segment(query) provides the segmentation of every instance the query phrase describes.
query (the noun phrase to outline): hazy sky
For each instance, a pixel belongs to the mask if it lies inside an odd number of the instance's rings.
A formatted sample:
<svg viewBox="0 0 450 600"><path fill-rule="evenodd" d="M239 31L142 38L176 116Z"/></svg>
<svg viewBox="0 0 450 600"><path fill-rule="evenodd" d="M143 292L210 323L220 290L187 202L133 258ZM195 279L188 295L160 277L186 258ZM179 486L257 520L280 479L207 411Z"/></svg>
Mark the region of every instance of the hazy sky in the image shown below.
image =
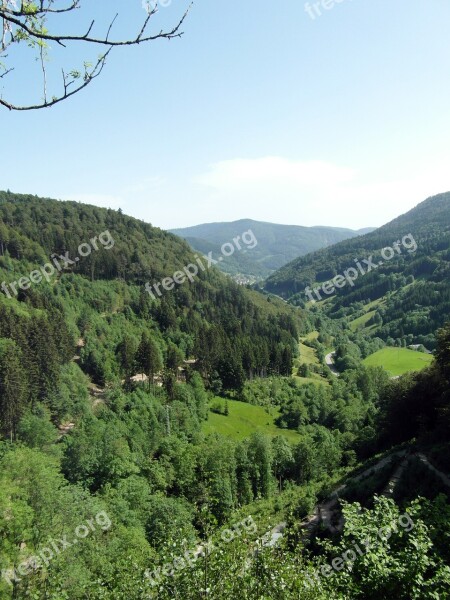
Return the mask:
<svg viewBox="0 0 450 600"><path fill-rule="evenodd" d="M450 190L450 3L446 0L342 0L312 20L302 0L251 0L223 3L212 0L196 0L184 27L183 38L114 52L102 76L78 97L49 110L27 113L13 113L0 109L1 161L0 188L109 206L165 228L244 218L302 225L327 225L351 227L378 226L405 212L430 195ZM119 11L115 32L130 31L144 15L140 0L83 0L100 24ZM188 2L175 0L155 17L154 30L176 21ZM38 82L28 75L26 86L14 77L0 83L4 93L19 97ZM87 23L89 15L79 14L76 20ZM84 57L96 58L97 49Z"/></svg>

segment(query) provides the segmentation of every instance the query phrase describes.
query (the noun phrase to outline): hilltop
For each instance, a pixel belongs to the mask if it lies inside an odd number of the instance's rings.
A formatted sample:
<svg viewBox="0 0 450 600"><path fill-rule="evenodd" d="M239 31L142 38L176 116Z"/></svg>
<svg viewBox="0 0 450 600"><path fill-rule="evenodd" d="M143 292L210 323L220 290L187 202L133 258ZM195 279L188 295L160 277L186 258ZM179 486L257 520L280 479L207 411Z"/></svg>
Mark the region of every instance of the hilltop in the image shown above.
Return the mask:
<svg viewBox="0 0 450 600"><path fill-rule="evenodd" d="M310 227L277 224L247 219L232 222L223 222L204 224L186 228L170 230L171 232L185 239L194 250L205 253L212 251L218 255L222 244L231 240L236 236L247 230L252 230L258 242L257 246L246 252L236 254L225 261L220 266L221 270L232 275L241 275L253 279L260 279L265 277L298 256L302 256L313 251L362 234L372 230L372 228L355 231L350 229L320 226Z"/></svg>

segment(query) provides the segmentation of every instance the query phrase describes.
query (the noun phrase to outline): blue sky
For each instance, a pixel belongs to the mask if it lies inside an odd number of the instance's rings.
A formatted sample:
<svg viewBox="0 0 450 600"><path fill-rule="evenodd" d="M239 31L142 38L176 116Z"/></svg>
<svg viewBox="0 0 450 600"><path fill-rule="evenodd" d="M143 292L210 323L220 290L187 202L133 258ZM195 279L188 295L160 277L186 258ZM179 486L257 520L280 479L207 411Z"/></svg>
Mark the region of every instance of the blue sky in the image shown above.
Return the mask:
<svg viewBox="0 0 450 600"><path fill-rule="evenodd" d="M164 228L246 218L302 225L331 225L357 228L382 225L431 195L450 190L450 43L448 32L450 5L447 0L342 0L327 11L320 5L321 16L311 19L302 0L246 0L240 3L221 3L210 0L196 0L184 27L184 37L113 52L103 75L84 92L65 103L45 111L18 113L0 110L1 152L0 188L124 209L127 213ZM144 15L140 0L84 0L86 11L76 16L76 26L88 21L91 14L104 25L116 10L121 14L115 27L116 35L133 31ZM2 82L4 96L22 98L29 92L38 99L37 83L23 52L16 59L17 74ZM155 30L175 22L187 6L187 2L174 0L153 19ZM71 67L79 56L69 50L66 65ZM98 50L85 51L83 58L96 58ZM60 66L55 56L50 67Z"/></svg>

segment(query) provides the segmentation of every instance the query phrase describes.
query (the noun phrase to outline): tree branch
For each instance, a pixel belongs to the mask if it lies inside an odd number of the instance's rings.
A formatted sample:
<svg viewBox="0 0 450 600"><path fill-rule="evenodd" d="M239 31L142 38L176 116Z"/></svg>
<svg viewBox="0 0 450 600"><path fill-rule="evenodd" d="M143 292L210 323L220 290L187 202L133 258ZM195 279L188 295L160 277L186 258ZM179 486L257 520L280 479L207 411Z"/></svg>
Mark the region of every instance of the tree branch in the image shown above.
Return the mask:
<svg viewBox="0 0 450 600"><path fill-rule="evenodd" d="M25 22L13 16L8 15L6 11L0 10L0 18L14 25L33 38L37 40L48 41L53 41L63 45L64 42L81 42L93 44L106 45L111 47L120 46L129 46L160 39L171 39L175 37L181 37L183 34L180 29L188 15L192 4L191 4L177 24L172 30L165 32L161 30L158 34L142 37L151 18L158 11L154 9L148 13L143 26L138 34L135 38L128 40L120 40L112 41L107 38L112 26L118 15L115 16L108 29L108 35L104 38L100 38L90 37L89 35L96 21L92 21L86 34L82 35L65 35L61 34L55 35L36 30Z"/></svg>
<svg viewBox="0 0 450 600"><path fill-rule="evenodd" d="M135 37L123 40L111 40L110 35L119 15L115 15L108 27L104 37L97 37L92 35L96 20L92 20L85 34L58 34L49 32L46 27L46 16L51 15L61 15L81 8L81 0L67 0L68 4L61 8L54 8L54 0L42 0L32 3L27 0L20 1L20 10L12 0L0 0L0 18L3 24L3 31L0 52L3 52L3 62L7 57L5 50L15 44L26 43L29 47L37 49L43 77L44 93L43 102L21 106L0 97L0 105L12 110L22 111L48 108L69 98L85 88L101 74L111 50L116 47L132 46L157 40L178 38L183 35L181 28L192 6L192 2L173 29L152 34L146 34L151 18L159 11L157 4L148 9L142 25ZM68 72L62 71L62 92L50 99L47 97L46 49L51 41L66 49L68 43L105 46L107 50L98 59L93 68L89 68L87 63L84 64L84 73L74 70ZM0 79L4 78L15 69L0 62Z"/></svg>
<svg viewBox="0 0 450 600"><path fill-rule="evenodd" d="M0 104L10 110L21 111L26 111L42 109L51 107L73 96L88 86L95 79L100 75L105 65L107 56L108 56L112 49L110 48L103 56L99 58L97 62L91 71L86 70L81 84L69 91L69 87L75 83L78 79L78 77L73 77L69 81L65 71L62 72L63 84L63 93L57 97L53 97L49 102L45 97L43 102L39 104L24 106L15 105L0 98Z"/></svg>

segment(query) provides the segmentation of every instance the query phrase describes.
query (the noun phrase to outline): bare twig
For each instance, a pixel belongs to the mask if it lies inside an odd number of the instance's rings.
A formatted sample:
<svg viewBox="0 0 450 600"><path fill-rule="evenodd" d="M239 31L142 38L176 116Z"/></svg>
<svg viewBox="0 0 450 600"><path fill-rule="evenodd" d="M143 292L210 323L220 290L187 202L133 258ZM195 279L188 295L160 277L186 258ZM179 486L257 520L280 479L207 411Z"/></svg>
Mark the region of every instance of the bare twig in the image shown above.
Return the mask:
<svg viewBox="0 0 450 600"><path fill-rule="evenodd" d="M43 86L44 98L44 102L47 103L47 80L45 64L44 51L44 47L42 44L40 47L40 57L41 67L43 75Z"/></svg>
<svg viewBox="0 0 450 600"><path fill-rule="evenodd" d="M112 49L110 48L104 55L99 58L91 71L86 71L82 83L81 83L70 91L69 88L78 80L74 78L69 79L67 74L62 70L63 92L59 97L53 97L49 102L45 98L43 103L26 106L21 106L12 104L0 98L0 104L10 110L23 111L36 110L51 107L71 97L85 88L95 79L100 75L105 65L107 56L108 56Z"/></svg>

